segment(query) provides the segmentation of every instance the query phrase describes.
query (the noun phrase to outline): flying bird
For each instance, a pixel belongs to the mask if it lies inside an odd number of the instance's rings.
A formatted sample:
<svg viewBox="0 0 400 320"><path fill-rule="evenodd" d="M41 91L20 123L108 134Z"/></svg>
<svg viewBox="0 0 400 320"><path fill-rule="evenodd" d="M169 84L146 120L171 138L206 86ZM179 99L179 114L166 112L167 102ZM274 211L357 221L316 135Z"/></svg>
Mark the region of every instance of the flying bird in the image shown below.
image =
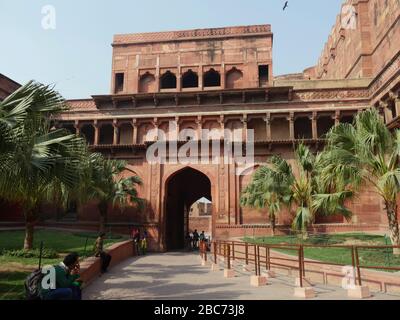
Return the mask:
<svg viewBox="0 0 400 320"><path fill-rule="evenodd" d="M286 1L283 8L283 12L287 7L288 9L288 1Z"/></svg>

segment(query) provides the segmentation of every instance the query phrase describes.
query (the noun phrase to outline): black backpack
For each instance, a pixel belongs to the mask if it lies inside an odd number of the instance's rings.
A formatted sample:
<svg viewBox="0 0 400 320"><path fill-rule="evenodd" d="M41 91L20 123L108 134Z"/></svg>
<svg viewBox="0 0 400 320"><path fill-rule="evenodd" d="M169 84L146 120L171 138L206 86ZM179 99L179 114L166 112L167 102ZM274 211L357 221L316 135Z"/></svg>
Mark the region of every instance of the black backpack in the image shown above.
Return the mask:
<svg viewBox="0 0 400 320"><path fill-rule="evenodd" d="M24 286L25 286L25 290L26 300L40 300L40 293L41 283L44 276L41 269L37 269L28 276L25 281Z"/></svg>

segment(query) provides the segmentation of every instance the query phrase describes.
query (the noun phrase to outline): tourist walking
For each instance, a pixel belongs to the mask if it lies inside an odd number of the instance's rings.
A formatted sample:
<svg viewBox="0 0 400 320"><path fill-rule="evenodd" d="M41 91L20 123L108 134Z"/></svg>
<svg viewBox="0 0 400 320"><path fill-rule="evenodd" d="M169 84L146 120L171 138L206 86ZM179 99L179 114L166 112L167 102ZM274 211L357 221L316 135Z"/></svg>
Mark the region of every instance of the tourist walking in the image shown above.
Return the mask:
<svg viewBox="0 0 400 320"><path fill-rule="evenodd" d="M199 235L196 228L193 233L193 249L195 250L199 249L198 248Z"/></svg>

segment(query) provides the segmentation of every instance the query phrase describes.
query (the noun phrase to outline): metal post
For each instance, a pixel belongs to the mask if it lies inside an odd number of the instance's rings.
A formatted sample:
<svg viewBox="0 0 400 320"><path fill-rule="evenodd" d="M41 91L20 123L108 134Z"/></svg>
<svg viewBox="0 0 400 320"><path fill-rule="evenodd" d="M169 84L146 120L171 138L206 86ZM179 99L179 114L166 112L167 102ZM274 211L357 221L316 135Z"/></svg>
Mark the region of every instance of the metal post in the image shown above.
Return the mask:
<svg viewBox="0 0 400 320"><path fill-rule="evenodd" d="M234 241L232 241L232 259L235 260L235 248Z"/></svg>
<svg viewBox="0 0 400 320"><path fill-rule="evenodd" d="M248 265L248 244L246 241L245 246L245 264Z"/></svg>
<svg viewBox="0 0 400 320"><path fill-rule="evenodd" d="M43 250L43 245L44 245L43 241L41 241L40 246L39 261L38 269L42 268L41 267L41 265Z"/></svg>
<svg viewBox="0 0 400 320"><path fill-rule="evenodd" d="M300 287L303 287L303 280L302 263L301 256L302 252L301 247L300 245L298 251L299 267L299 277Z"/></svg>
<svg viewBox="0 0 400 320"><path fill-rule="evenodd" d="M216 242L212 243L214 244L214 263L217 264L217 243Z"/></svg>
<svg viewBox="0 0 400 320"><path fill-rule="evenodd" d="M266 247L266 269L269 270L270 270L270 248L268 247Z"/></svg>
<svg viewBox="0 0 400 320"><path fill-rule="evenodd" d="M302 265L303 275L305 278L305 264L304 259L305 261L304 256L304 247L302 244L301 248L302 254L301 253L302 261Z"/></svg>
<svg viewBox="0 0 400 320"><path fill-rule="evenodd" d="M258 276L258 269L257 254L257 249L255 244L254 247L254 259L255 271L255 275Z"/></svg>
<svg viewBox="0 0 400 320"><path fill-rule="evenodd" d="M356 266L357 272L357 277L359 286L363 285L362 284L360 269L359 259L358 248L359 247L354 247L355 249Z"/></svg>
<svg viewBox="0 0 400 320"><path fill-rule="evenodd" d="M257 266L258 272L257 272L259 276L261 275L260 262L260 248L261 247L257 246Z"/></svg>
<svg viewBox="0 0 400 320"><path fill-rule="evenodd" d="M230 253L230 246L228 243L227 248L227 259L228 269L231 269Z"/></svg>

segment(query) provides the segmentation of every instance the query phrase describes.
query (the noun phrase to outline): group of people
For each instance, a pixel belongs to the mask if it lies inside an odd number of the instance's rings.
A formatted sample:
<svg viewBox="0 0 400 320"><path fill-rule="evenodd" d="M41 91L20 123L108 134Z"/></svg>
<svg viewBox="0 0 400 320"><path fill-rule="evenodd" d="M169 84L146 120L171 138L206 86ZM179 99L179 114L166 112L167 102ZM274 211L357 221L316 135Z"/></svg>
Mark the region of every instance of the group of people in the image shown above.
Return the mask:
<svg viewBox="0 0 400 320"><path fill-rule="evenodd" d="M206 238L205 231L203 231L199 234L196 228L193 232L194 233L187 233L186 239L187 243L186 246L188 250L198 250L200 245L200 243L208 243L208 239Z"/></svg>
<svg viewBox="0 0 400 320"><path fill-rule="evenodd" d="M147 245L148 245L147 241L148 235L146 230L144 231L142 235L141 234L139 229L133 229L131 233L131 237L132 237L134 243L135 253L138 255L145 255L147 251Z"/></svg>
<svg viewBox="0 0 400 320"><path fill-rule="evenodd" d="M83 282L80 276L80 270L79 255L74 252L65 256L62 262L57 265L54 265L55 281L55 288L51 288L43 287L42 278L43 280L43 274L37 278L38 296L36 298L43 300L81 300L82 296L82 292L81 289ZM101 258L101 273L106 273L111 261L111 255L104 251L104 242L106 235L105 233L100 233L95 242L94 247L94 256ZM26 286L27 291L29 291L27 284ZM41 269L39 274L41 274Z"/></svg>

